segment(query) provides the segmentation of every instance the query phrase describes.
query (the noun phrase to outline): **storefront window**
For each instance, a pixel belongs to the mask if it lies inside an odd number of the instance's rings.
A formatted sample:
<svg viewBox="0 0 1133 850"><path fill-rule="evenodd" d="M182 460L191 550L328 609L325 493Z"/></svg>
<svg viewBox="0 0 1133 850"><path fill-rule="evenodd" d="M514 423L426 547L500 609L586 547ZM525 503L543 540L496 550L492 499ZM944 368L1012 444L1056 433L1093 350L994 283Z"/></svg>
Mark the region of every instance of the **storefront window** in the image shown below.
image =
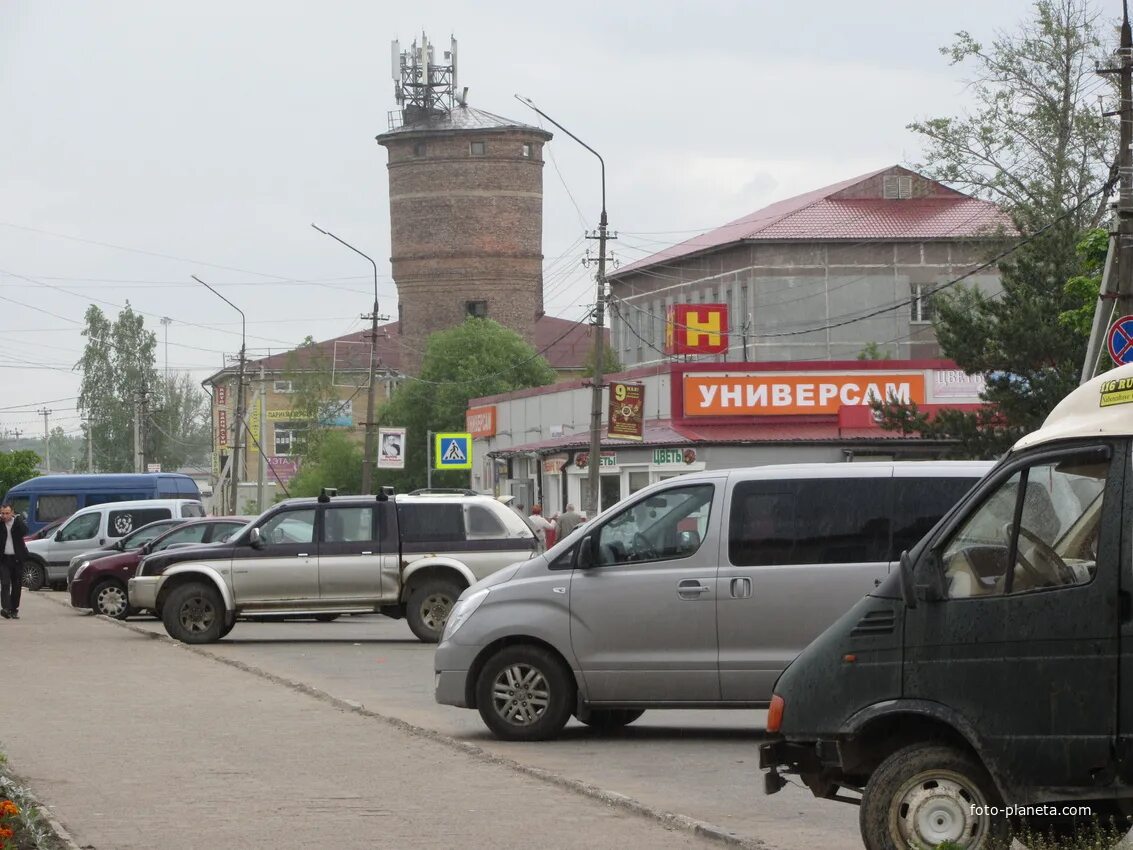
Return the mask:
<svg viewBox="0 0 1133 850"><path fill-rule="evenodd" d="M640 471L632 471L628 472L628 495L632 494L643 488L649 484L650 473L646 470Z"/></svg>

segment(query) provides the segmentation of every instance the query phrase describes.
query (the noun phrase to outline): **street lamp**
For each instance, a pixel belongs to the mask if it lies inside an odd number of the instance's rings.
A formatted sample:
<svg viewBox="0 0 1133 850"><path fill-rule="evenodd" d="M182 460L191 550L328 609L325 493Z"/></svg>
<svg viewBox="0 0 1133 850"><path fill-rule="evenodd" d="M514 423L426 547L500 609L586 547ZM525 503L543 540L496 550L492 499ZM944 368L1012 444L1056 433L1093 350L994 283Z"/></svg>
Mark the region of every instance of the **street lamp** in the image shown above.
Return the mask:
<svg viewBox="0 0 1133 850"><path fill-rule="evenodd" d="M240 476L241 453L240 449L243 436L243 401L244 372L246 349L246 318L244 312L232 302L211 286L195 275L191 275L192 279L204 286L240 313L242 321L242 328L241 332L242 340L239 358L234 437L234 442L232 454L232 478L229 502L229 515L236 515L238 511L238 484Z"/></svg>
<svg viewBox="0 0 1133 850"><path fill-rule="evenodd" d="M375 353L379 315L378 292L378 271L376 262L366 254L334 234L312 223L312 227L319 232L330 237L369 261L373 267L374 277L374 297L371 318L369 373L369 382L367 400L367 416L365 426L364 452L361 489L364 494L371 494L373 478L372 470L376 453L375 435L376 363Z"/></svg>
<svg viewBox="0 0 1133 850"><path fill-rule="evenodd" d="M591 418L588 480L591 517L601 511L600 492L601 437L602 423L602 395L604 376L604 310L606 281L605 276L607 225L605 174L604 160L599 153L541 110L529 99L515 94L515 98L565 133L598 158L601 166L601 191L602 205L598 231L599 247L596 308L595 315L594 372L592 383Z"/></svg>

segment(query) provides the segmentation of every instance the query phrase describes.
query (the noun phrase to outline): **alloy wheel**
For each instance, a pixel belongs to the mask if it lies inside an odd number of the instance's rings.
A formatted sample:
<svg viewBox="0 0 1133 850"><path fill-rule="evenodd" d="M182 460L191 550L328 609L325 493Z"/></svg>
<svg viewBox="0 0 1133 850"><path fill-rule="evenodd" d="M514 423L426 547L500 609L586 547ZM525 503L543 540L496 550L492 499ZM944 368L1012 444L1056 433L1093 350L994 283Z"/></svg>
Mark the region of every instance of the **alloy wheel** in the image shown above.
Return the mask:
<svg viewBox="0 0 1133 850"><path fill-rule="evenodd" d="M550 697L550 691L546 678L539 668L526 664L514 664L501 670L493 681L492 690L493 705L498 715L508 723L520 726L529 726L537 722L547 710Z"/></svg>

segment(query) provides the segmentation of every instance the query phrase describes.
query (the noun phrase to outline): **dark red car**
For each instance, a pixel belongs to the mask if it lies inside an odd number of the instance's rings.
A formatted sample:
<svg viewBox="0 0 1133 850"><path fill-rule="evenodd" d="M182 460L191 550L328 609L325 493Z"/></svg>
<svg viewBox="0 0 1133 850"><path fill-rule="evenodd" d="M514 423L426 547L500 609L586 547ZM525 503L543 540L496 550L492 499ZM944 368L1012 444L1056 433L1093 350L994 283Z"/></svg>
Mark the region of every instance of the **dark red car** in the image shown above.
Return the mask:
<svg viewBox="0 0 1133 850"><path fill-rule="evenodd" d="M137 611L129 607L127 596L127 581L135 573L138 563L145 555L177 545L195 545L222 541L249 521L252 517L209 517L189 520L166 531L139 548L98 558L80 565L69 584L71 603L74 608L90 609L95 613L123 619Z"/></svg>

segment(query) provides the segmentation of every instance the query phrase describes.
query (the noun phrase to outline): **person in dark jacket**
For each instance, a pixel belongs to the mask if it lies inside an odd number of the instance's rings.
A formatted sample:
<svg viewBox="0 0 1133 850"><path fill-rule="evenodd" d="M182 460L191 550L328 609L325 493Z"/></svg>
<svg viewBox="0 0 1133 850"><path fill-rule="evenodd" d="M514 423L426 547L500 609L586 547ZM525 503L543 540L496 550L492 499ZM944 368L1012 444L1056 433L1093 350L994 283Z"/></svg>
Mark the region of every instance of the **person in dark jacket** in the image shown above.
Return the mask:
<svg viewBox="0 0 1133 850"><path fill-rule="evenodd" d="M28 534L27 526L22 517L14 513L10 504L5 504L0 507L0 617L17 620L22 589L23 563L29 555L23 538Z"/></svg>

